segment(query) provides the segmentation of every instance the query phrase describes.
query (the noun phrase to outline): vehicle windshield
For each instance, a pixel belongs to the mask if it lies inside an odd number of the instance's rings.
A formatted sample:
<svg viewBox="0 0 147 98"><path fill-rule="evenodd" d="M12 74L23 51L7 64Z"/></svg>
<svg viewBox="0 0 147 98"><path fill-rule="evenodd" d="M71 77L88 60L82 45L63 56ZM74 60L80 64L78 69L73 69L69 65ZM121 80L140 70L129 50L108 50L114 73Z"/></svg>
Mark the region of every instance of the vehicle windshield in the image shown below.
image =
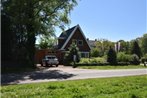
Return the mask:
<svg viewBox="0 0 147 98"><path fill-rule="evenodd" d="M47 59L58 59L54 56L46 56Z"/></svg>
<svg viewBox="0 0 147 98"><path fill-rule="evenodd" d="M46 57L49 59L55 59L57 57Z"/></svg>

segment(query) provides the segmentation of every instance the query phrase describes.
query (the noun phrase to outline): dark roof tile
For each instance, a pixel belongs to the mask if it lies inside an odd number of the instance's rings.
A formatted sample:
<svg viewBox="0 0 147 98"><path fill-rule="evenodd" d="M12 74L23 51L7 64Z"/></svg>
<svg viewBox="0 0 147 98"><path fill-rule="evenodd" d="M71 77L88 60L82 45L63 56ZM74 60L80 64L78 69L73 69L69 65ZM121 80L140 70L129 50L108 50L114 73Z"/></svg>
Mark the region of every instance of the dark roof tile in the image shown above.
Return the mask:
<svg viewBox="0 0 147 98"><path fill-rule="evenodd" d="M61 44L57 46L59 47L57 48L61 48L64 44L70 35L76 27L76 26L73 27L65 31L60 34L59 38L64 38L64 42L63 42L61 46Z"/></svg>

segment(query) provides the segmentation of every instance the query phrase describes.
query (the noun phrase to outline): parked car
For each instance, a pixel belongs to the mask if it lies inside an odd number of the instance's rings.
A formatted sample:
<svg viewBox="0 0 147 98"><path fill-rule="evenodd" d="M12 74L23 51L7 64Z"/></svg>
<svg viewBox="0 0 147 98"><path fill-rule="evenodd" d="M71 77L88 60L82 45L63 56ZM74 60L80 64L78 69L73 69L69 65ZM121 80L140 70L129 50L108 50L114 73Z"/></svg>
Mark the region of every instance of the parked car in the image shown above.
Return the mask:
<svg viewBox="0 0 147 98"><path fill-rule="evenodd" d="M59 62L57 57L54 55L46 55L42 60L42 66L49 66L56 65L57 68L59 63Z"/></svg>

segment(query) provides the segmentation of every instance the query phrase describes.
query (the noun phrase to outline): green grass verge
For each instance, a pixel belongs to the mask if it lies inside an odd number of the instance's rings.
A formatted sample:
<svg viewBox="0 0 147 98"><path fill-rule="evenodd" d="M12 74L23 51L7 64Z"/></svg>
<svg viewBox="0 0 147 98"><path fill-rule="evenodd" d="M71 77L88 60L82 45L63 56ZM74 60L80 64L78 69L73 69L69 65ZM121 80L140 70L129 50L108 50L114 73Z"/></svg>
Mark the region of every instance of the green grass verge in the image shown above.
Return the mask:
<svg viewBox="0 0 147 98"><path fill-rule="evenodd" d="M1 89L1 97L4 98L147 98L147 76L143 75L141 76L132 76L126 77L108 78L94 79L78 80L70 81L52 82L42 83L30 84L14 85L2 86Z"/></svg>
<svg viewBox="0 0 147 98"><path fill-rule="evenodd" d="M134 69L143 68L147 68L147 67L145 67L142 65L134 65L122 66L116 65L118 66L109 65L105 65L107 66L78 66L78 68L91 69Z"/></svg>

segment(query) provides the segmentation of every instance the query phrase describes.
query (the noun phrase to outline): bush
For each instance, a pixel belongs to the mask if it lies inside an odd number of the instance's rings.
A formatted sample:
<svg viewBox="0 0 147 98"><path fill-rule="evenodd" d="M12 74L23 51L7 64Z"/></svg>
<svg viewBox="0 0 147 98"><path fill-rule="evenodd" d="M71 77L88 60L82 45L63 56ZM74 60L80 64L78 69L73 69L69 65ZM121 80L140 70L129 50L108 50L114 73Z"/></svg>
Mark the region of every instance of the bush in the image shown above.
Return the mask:
<svg viewBox="0 0 147 98"><path fill-rule="evenodd" d="M142 63L147 62L147 54L145 54L141 59L141 61Z"/></svg>
<svg viewBox="0 0 147 98"><path fill-rule="evenodd" d="M127 62L131 61L131 55L126 54L123 52L119 52L117 55L117 61L120 62Z"/></svg>
<svg viewBox="0 0 147 98"><path fill-rule="evenodd" d="M89 58L81 58L80 62L78 63L81 64L89 64L90 63Z"/></svg>
<svg viewBox="0 0 147 98"><path fill-rule="evenodd" d="M105 63L106 61L104 58L100 57L96 58L90 59L90 62L93 63Z"/></svg>
<svg viewBox="0 0 147 98"><path fill-rule="evenodd" d="M128 62L118 62L117 65L121 66L125 66L131 64Z"/></svg>
<svg viewBox="0 0 147 98"><path fill-rule="evenodd" d="M99 64L106 63L106 60L105 59L101 57L96 57L98 58L81 58L80 62L78 63L81 64Z"/></svg>
<svg viewBox="0 0 147 98"><path fill-rule="evenodd" d="M135 65L139 65L140 64L139 57L135 54L133 54L131 58L131 59L130 63Z"/></svg>

